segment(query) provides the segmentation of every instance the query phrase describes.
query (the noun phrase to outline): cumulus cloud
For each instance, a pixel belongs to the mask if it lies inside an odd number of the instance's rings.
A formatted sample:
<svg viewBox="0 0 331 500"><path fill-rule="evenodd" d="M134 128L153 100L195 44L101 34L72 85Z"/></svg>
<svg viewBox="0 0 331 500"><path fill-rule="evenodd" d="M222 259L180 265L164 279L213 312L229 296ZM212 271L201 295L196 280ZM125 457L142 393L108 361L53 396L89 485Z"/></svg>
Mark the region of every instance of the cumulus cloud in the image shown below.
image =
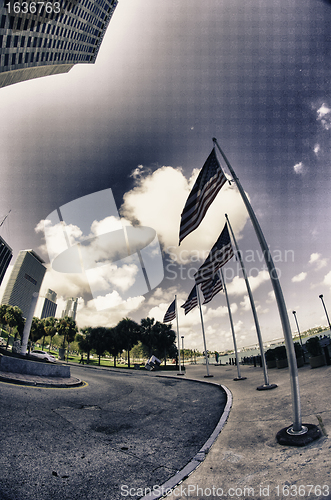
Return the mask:
<svg viewBox="0 0 331 500"><path fill-rule="evenodd" d="M291 281L294 282L300 282L306 279L307 275L307 273L305 272L301 272L301 273L293 277Z"/></svg>
<svg viewBox="0 0 331 500"><path fill-rule="evenodd" d="M312 253L309 260L309 264L310 264L314 265L317 270L318 270L326 266L328 261L329 260L325 258L323 259L321 258L321 254L317 253Z"/></svg>
<svg viewBox="0 0 331 500"><path fill-rule="evenodd" d="M275 302L276 298L275 300L275 294L273 290L269 292L268 295L268 300L267 298L266 302L269 303Z"/></svg>
<svg viewBox="0 0 331 500"><path fill-rule="evenodd" d="M329 130L331 127L331 110L328 106L327 104L323 103L321 107L317 110L317 121L320 121L324 129Z"/></svg>
<svg viewBox="0 0 331 500"><path fill-rule="evenodd" d="M327 274L326 274L323 280L323 284L324 284L331 287L331 271Z"/></svg>
<svg viewBox="0 0 331 500"><path fill-rule="evenodd" d="M142 225L154 228L163 244L166 252L171 253L173 258L181 262L181 254L185 255L185 259L192 253L209 251L216 241L225 223L225 219L221 214L228 213L230 222L238 238L248 218L247 213L240 196L236 189L226 184L222 189L209 209L199 228L186 237L179 248L178 246L179 232L181 214L190 191L197 177L199 170L195 168L190 179L186 179L181 169L168 166L164 166L143 178L138 180L135 187L124 195L124 202L120 210L122 216L130 220L137 221Z"/></svg>
<svg viewBox="0 0 331 500"><path fill-rule="evenodd" d="M316 143L313 149L313 150L316 156L318 156L319 152L320 152L321 148L320 144Z"/></svg>
<svg viewBox="0 0 331 500"><path fill-rule="evenodd" d="M227 284L227 288L229 295L233 294L234 295L242 295L247 293L247 289L246 284L244 278L238 277L240 276L235 276L231 283ZM252 291L256 290L260 285L269 280L269 273L265 270L261 270L257 276L253 276L249 278L249 283Z"/></svg>
<svg viewBox="0 0 331 500"><path fill-rule="evenodd" d="M305 167L303 163L304 162L300 162L296 164L295 164L293 168L295 173L299 175L303 175L305 172Z"/></svg>

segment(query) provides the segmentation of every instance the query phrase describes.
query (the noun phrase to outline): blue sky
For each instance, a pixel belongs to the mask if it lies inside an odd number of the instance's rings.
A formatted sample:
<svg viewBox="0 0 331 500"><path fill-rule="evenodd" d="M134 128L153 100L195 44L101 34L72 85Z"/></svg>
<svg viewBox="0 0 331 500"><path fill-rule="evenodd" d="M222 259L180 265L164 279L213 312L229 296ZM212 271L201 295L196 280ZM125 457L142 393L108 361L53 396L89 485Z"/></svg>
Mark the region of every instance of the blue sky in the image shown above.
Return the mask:
<svg viewBox="0 0 331 500"><path fill-rule="evenodd" d="M111 326L126 315L138 320L149 315L161 320L175 293L183 304L193 285L193 269L202 263L203 251L207 254L224 226L224 212L228 213L250 274L264 340L283 337L279 318L256 238L234 185L223 188L199 229L187 238L178 254L178 233L180 214L193 181L212 148L212 136L217 138L251 200L278 268L292 327L296 329L291 311L295 309L301 330L327 323L319 296L322 292L331 309L330 238L329 221L331 105L330 86L330 4L321 0L275 0L272 4L260 1L178 0L120 0L106 34L95 65L77 65L69 73L18 84L0 90L1 131L0 136L0 215L12 210L0 233L14 249L14 260L20 249L32 248L48 260L41 223L54 210L75 199L110 187L122 217L156 229L163 251L165 278L156 290L127 302L118 297L110 309L96 312L81 277L50 273L45 278L42 293L49 287L58 292L61 301L73 295L81 297L78 326L102 324ZM228 266L228 288L239 346L257 343L253 323L241 277L234 259ZM224 294L219 294L204 310L208 348L221 350L232 346ZM201 329L197 310L180 317L180 328L187 347L202 349Z"/></svg>

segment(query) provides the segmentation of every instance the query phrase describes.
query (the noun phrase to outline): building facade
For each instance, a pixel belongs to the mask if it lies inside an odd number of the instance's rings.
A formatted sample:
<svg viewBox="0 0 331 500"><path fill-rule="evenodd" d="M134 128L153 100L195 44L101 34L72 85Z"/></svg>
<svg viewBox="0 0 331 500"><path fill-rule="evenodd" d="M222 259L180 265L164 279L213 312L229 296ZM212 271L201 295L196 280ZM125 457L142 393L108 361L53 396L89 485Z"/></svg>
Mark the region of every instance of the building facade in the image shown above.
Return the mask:
<svg viewBox="0 0 331 500"><path fill-rule="evenodd" d="M39 293L40 289L46 270L43 260L32 250L24 250L19 252L4 293L1 304L5 304L19 307L22 311L23 317L27 318L30 310L33 293Z"/></svg>
<svg viewBox="0 0 331 500"><path fill-rule="evenodd" d="M62 313L62 317L68 316L75 320L76 320L76 316L78 303L78 298L69 298L66 303L66 308Z"/></svg>
<svg viewBox="0 0 331 500"><path fill-rule="evenodd" d="M56 302L57 298L57 296L56 292L55 292L50 289L49 288L47 292L45 295L44 302L42 308L41 315L41 319L51 317L55 317L57 306Z"/></svg>
<svg viewBox="0 0 331 500"><path fill-rule="evenodd" d="M11 260L13 254L12 250L2 237L0 235L0 283L1 285L4 276Z"/></svg>
<svg viewBox="0 0 331 500"><path fill-rule="evenodd" d="M0 87L43 76L68 72L77 63L94 63L108 25L117 5L117 0L56 0L41 2L28 0L13 1L0 0Z"/></svg>

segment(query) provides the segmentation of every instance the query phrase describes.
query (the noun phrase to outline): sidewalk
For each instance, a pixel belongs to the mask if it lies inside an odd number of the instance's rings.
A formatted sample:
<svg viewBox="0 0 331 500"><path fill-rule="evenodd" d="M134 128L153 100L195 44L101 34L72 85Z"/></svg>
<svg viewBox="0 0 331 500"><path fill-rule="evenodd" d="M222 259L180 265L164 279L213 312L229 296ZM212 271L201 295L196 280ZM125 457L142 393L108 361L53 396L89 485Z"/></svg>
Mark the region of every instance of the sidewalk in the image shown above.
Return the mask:
<svg viewBox="0 0 331 500"><path fill-rule="evenodd" d="M312 370L308 364L299 369L299 379L301 399L302 422L319 425L323 436L306 447L280 446L274 437L280 429L290 426L292 422L292 409L289 376L288 369L269 369L270 383L275 383L279 387L268 391L257 391L256 387L264 383L262 369L249 366L241 366L241 374L246 380L234 381L237 371L235 366L210 366L210 372L214 378L205 378L206 366L187 365L186 378L216 382L228 388L232 392L233 401L227 422L204 460L196 470L180 484L167 491L167 499L176 500L180 499L205 500L212 498L256 499L303 498L317 499L315 498L331 499L331 444L328 437L331 433L331 365ZM156 494L145 498L159 498Z"/></svg>

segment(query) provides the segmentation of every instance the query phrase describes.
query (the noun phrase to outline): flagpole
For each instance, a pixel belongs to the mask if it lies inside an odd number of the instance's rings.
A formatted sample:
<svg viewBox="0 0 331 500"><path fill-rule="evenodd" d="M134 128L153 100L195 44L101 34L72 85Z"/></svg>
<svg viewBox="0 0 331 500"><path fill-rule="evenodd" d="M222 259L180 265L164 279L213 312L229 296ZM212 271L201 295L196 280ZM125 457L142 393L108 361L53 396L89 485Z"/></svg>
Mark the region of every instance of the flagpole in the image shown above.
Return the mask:
<svg viewBox="0 0 331 500"><path fill-rule="evenodd" d="M229 316L231 329L232 333L236 361L238 377L233 379L236 381L243 380L247 379L247 377L241 377L237 347L233 323L229 300L228 297L226 285L222 269L221 267L220 271L224 289Z"/></svg>
<svg viewBox="0 0 331 500"><path fill-rule="evenodd" d="M282 325L287 354L289 366L292 398L293 424L287 430L283 429L276 435L278 442L281 442L280 433L284 439L281 444L297 444L304 441L304 434L307 434L307 440L317 439L320 436L310 437L311 432L307 427L302 425L298 372L294 347L290 325L285 303L277 272L274 266L270 251L254 212L244 191L235 173L225 155L218 144L217 139L212 138L227 165L235 183L242 197L244 203L249 214L258 239L266 262L275 295ZM309 427L316 427L309 423Z"/></svg>
<svg viewBox="0 0 331 500"><path fill-rule="evenodd" d="M177 333L177 337L178 353L178 357L179 373L176 374L178 375L184 375L184 374L181 370L180 350L179 331L178 315L177 306L177 295L175 295L175 311L176 315Z"/></svg>
<svg viewBox="0 0 331 500"><path fill-rule="evenodd" d="M205 355L206 363L207 375L204 377L213 377L213 375L210 375L209 370L208 352L207 351L204 326L202 311L200 298L198 285L194 285L196 286L196 291L197 295L201 321L202 330L204 346Z"/></svg>
<svg viewBox="0 0 331 500"><path fill-rule="evenodd" d="M242 272L244 277L249 298L253 315L254 320L260 349L262 364L264 375L264 385L258 386L256 390L266 390L275 388L278 386L275 384L269 384L269 380L264 350L263 344L260 327L257 314L253 297L251 289L244 264L242 258L241 253L238 247L237 242L234 235L233 230L228 217L226 213L225 215L226 219L230 230L239 260Z"/></svg>

